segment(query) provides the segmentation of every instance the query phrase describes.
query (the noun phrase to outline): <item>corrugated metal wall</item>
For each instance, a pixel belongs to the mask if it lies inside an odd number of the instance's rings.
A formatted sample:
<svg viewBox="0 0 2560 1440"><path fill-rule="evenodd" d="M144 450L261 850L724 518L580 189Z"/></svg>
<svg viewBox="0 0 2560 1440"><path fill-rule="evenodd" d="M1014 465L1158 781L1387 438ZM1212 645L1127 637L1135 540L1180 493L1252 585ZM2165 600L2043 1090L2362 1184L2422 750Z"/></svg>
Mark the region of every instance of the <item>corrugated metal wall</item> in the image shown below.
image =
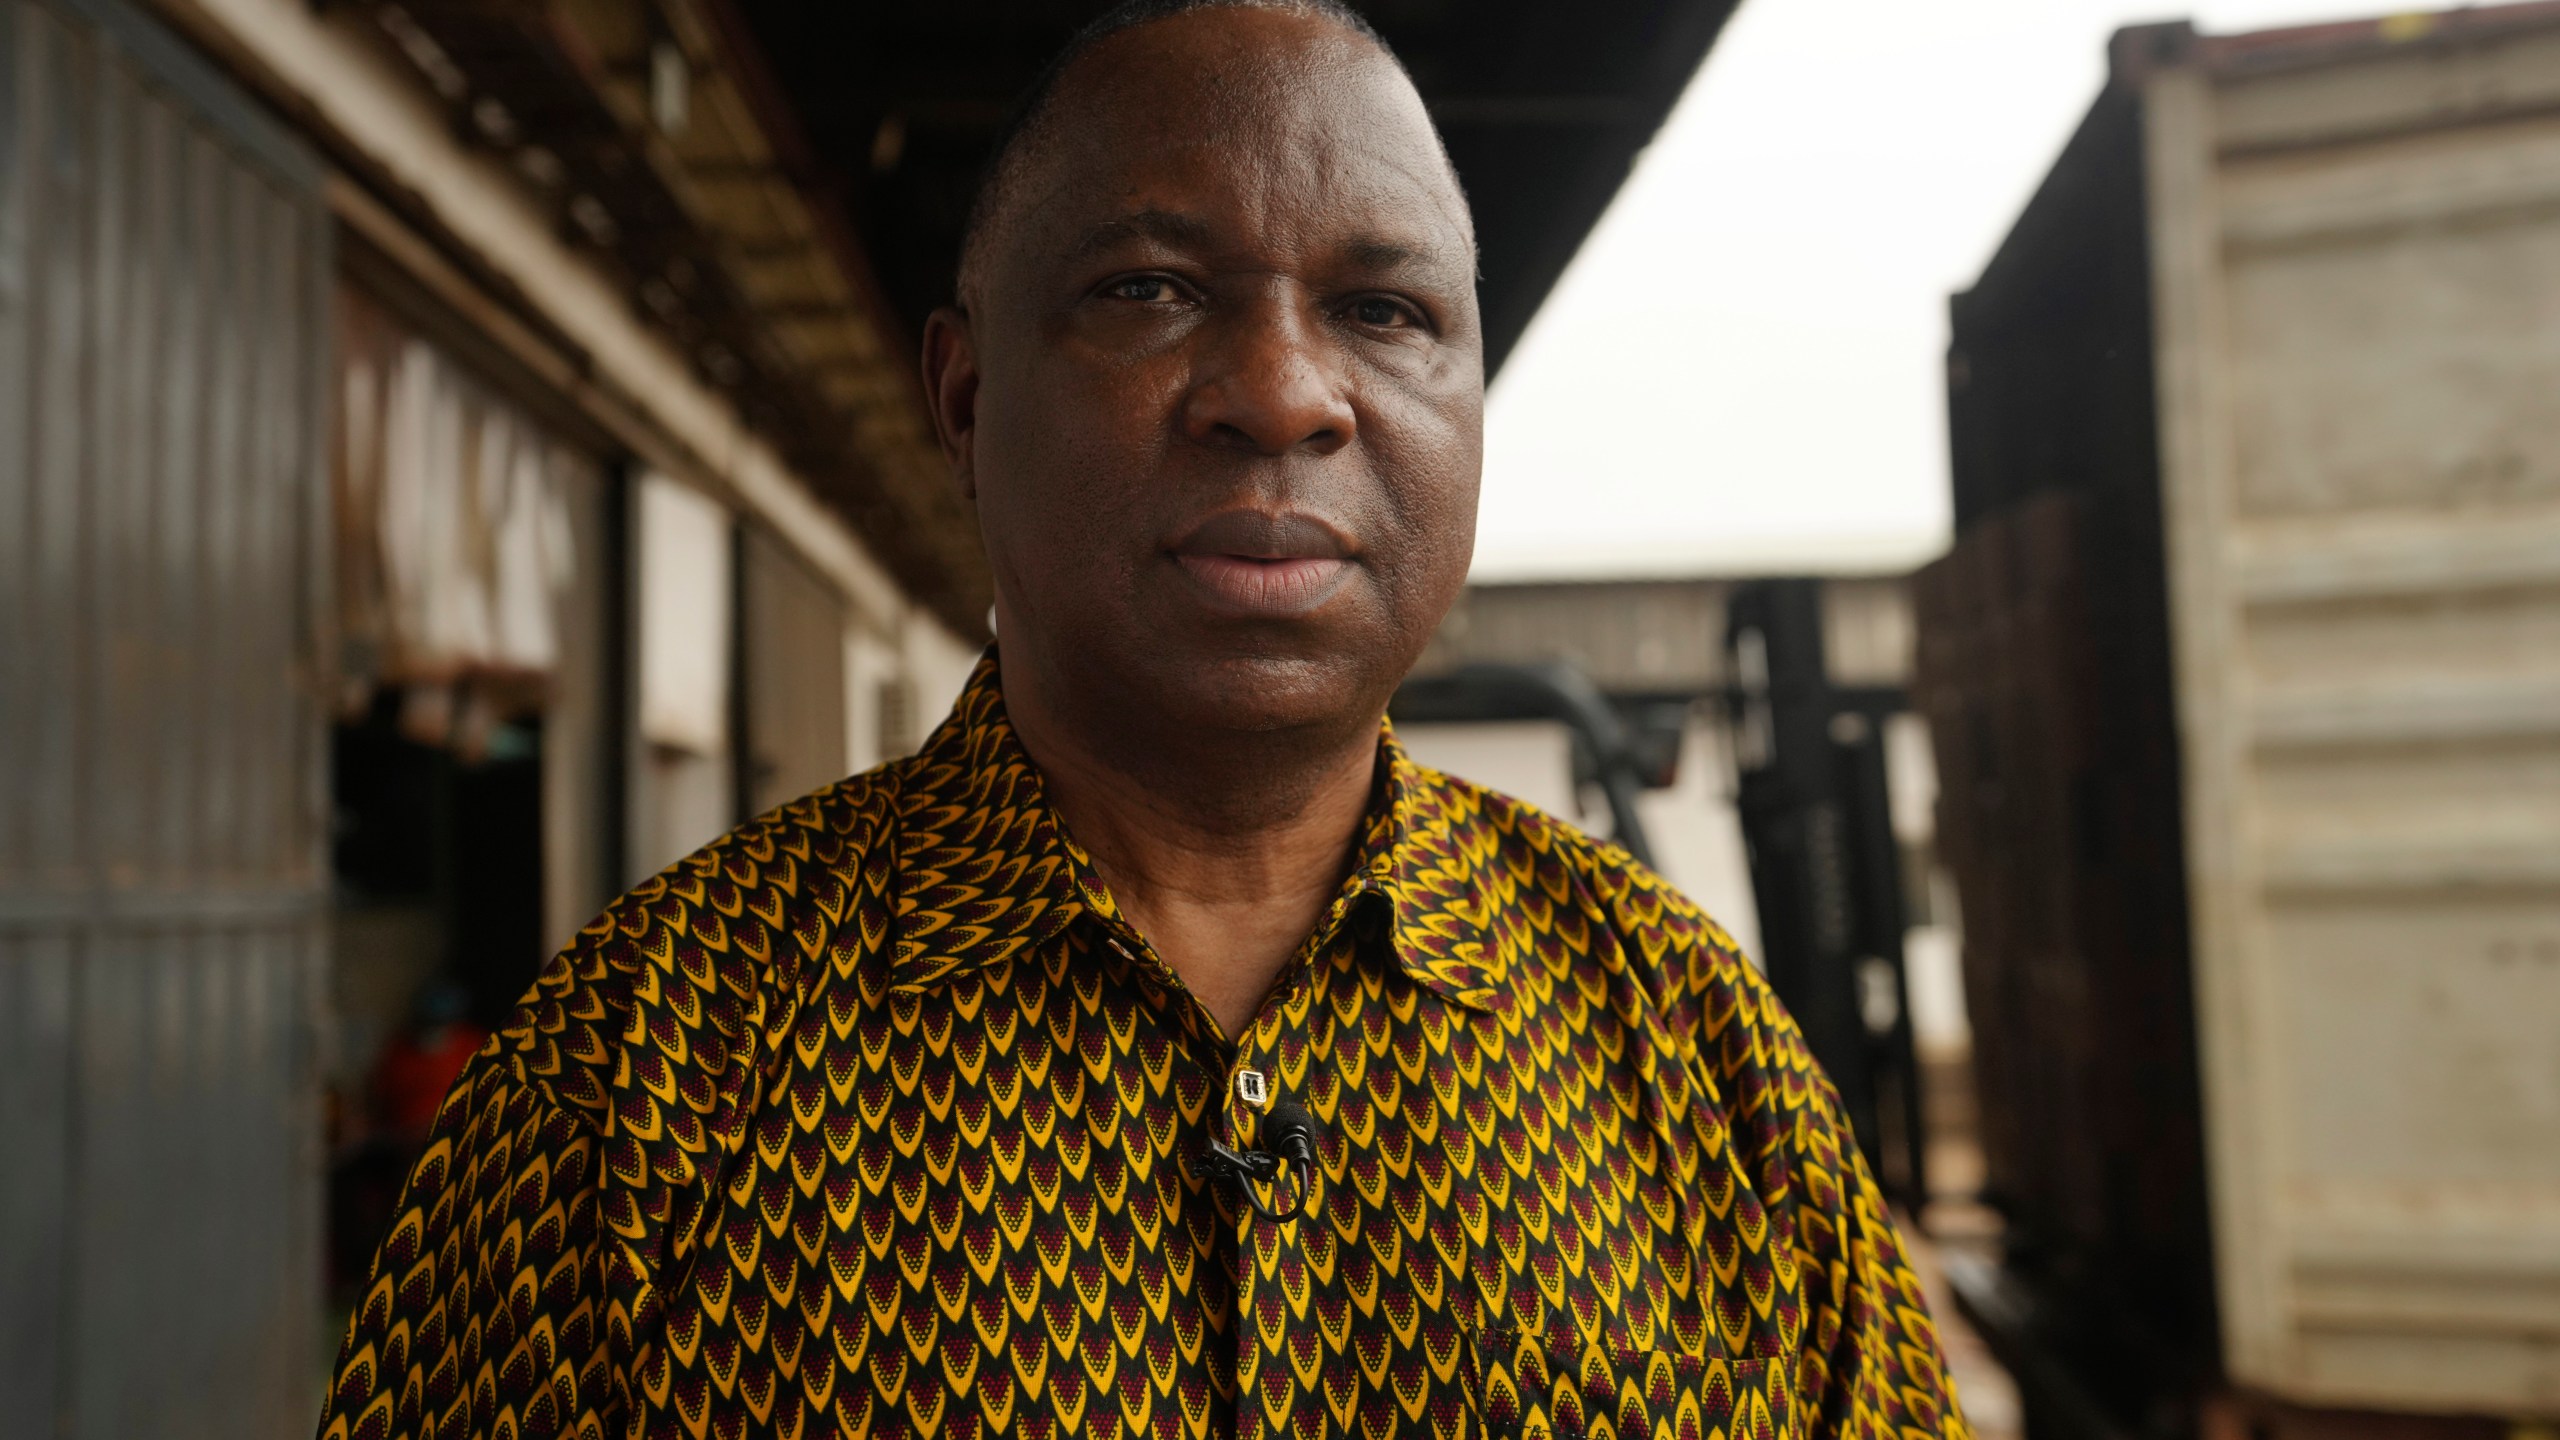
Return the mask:
<svg viewBox="0 0 2560 1440"><path fill-rule="evenodd" d="M274 1436L305 1424L316 1362L316 1108L310 1049L322 898L323 746L314 667L320 490L317 464L327 237L314 164L165 35L104 0L0 0L0 1427L13 1436Z"/></svg>

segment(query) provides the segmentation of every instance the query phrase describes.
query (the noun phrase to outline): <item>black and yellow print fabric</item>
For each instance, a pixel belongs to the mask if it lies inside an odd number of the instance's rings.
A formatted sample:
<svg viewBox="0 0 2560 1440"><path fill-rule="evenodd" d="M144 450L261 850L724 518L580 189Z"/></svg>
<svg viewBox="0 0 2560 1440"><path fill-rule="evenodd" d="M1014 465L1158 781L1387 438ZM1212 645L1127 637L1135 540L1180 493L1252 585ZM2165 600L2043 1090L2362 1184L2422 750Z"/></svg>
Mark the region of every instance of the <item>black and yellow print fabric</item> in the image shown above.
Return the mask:
<svg viewBox="0 0 2560 1440"><path fill-rule="evenodd" d="M1410 764L1388 737L1371 821L1338 896L1246 1036L1227 1038L1127 923L1050 811L1004 716L992 657L921 755L843 782L745 826L623 898L561 954L449 1098L346 1336L323 1437L1306 1436L1745 1437L1962 1435L1932 1328L1896 1234L1795 1028L1721 930L1624 855L1520 804ZM1320 1128L1319 1168L1294 1222L1260 1220L1202 1156L1213 1138L1248 1148L1276 1102L1300 1104Z"/></svg>

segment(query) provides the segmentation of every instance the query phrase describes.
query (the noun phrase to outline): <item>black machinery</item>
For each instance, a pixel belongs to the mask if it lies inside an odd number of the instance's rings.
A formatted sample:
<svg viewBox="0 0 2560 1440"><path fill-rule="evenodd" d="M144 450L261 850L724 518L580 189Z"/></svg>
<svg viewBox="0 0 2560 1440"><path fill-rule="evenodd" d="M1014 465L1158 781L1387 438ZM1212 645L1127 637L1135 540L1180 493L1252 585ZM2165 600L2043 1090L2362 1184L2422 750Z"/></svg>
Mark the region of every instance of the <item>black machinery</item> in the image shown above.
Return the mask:
<svg viewBox="0 0 2560 1440"><path fill-rule="evenodd" d="M1886 720L1910 704L1901 688L1834 685L1825 653L1822 582L1791 577L1738 585L1728 601L1726 639L1732 682L1726 693L1737 771L1737 800L1759 916L1763 969L1838 1090L1868 1162L1889 1198L1911 1208L1928 1197L1921 1091L1910 1017L1904 943L1907 921L1901 851L1893 831L1884 737Z"/></svg>

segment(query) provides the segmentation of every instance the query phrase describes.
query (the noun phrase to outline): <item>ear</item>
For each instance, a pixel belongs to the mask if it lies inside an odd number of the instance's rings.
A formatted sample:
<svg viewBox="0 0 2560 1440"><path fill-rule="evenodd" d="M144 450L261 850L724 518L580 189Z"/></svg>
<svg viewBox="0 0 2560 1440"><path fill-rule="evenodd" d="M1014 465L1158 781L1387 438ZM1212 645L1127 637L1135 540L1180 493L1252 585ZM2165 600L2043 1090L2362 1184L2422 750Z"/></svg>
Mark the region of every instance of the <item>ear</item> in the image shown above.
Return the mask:
<svg viewBox="0 0 2560 1440"><path fill-rule="evenodd" d="M979 372L969 318L963 310L948 305L935 310L927 320L923 337L922 364L924 386L939 443L963 496L974 502L977 496L974 462L974 431Z"/></svg>

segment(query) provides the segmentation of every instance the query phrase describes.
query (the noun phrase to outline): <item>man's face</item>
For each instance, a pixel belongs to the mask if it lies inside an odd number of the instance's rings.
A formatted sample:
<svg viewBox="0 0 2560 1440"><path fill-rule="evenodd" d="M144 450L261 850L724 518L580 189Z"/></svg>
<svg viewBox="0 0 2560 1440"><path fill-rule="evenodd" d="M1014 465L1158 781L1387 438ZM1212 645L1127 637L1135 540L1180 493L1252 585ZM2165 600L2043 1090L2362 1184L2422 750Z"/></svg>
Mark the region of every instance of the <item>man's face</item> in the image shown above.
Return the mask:
<svg viewBox="0 0 2560 1440"><path fill-rule="evenodd" d="M972 273L966 329L944 320L927 356L947 446L977 500L1009 666L1026 660L1066 704L1130 703L1148 715L1202 730L1272 730L1374 715L1454 600L1471 555L1480 463L1483 381L1470 223L1417 96L1388 59L1328 21L1284 12L1218 8L1149 24L1104 41L1061 84Z"/></svg>

